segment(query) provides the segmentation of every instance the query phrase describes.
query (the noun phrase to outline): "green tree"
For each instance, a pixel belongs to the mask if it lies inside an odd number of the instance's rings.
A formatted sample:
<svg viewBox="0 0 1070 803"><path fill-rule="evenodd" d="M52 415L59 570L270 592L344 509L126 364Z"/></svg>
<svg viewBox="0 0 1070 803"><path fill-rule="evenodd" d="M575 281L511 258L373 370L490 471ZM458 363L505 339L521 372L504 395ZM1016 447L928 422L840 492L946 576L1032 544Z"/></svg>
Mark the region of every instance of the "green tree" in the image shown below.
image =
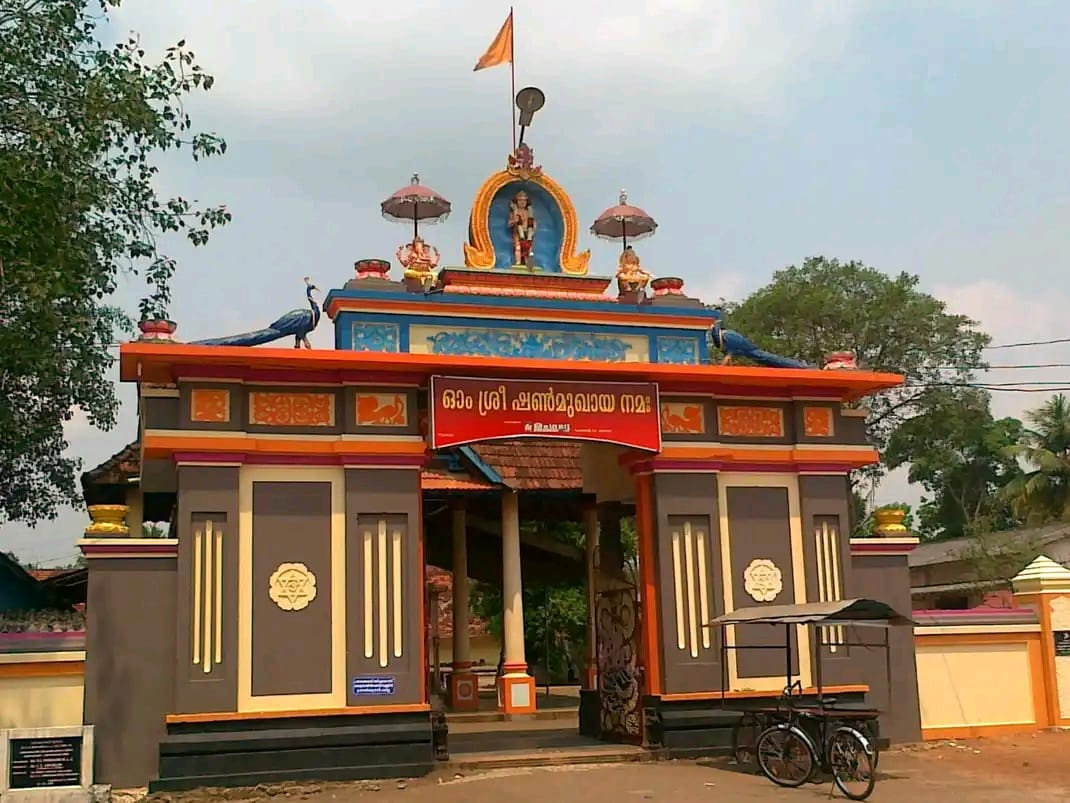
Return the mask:
<svg viewBox="0 0 1070 803"><path fill-rule="evenodd" d="M75 478L80 462L66 455L63 425L78 407L95 426L106 429L114 425L119 404L106 372L113 361L108 347L132 327L124 312L108 304L120 272L140 272L150 290L139 306L142 318L166 317L175 262L158 249L157 236L176 231L198 246L207 241L211 229L231 219L225 207L201 208L179 197L159 197L157 157L168 150L187 149L195 160L223 152L226 144L215 135L194 132L182 101L191 91L210 89L213 79L198 66L183 41L168 50L160 63L149 63L135 36L110 46L99 40L97 27L107 20L108 0L0 0L0 485L0 519L34 521L55 517L60 506L78 499Z"/></svg>
<svg viewBox="0 0 1070 803"><path fill-rule="evenodd" d="M1063 393L1052 397L1039 408L1026 413L1026 420L1030 426L1021 433L1020 442L1006 449L1004 454L1022 464L1023 469L1007 483L1003 491L1004 498L1011 502L1017 513L1032 526L1055 520L1070 520L1070 399Z"/></svg>
<svg viewBox="0 0 1070 803"><path fill-rule="evenodd" d="M1000 490L1015 474L1016 466L1005 454L1005 449L1017 442L1023 431L1021 422L1013 418L995 419L991 413L989 393L973 388L943 388L930 393L926 407L911 419L904 421L890 437L884 456L885 467L892 469L909 464L909 481L923 485L927 495L918 511L918 528L924 538L950 538L1011 529L1019 525L1010 505L1001 497Z"/></svg>
<svg viewBox="0 0 1070 803"><path fill-rule="evenodd" d="M973 372L983 366L982 349L991 341L988 335L976 329L976 323L967 317L949 313L944 303L918 289L918 277L903 272L893 277L861 263L816 257L777 272L770 283L730 310L726 318L727 325L750 338L764 349L821 366L824 354L839 350L853 350L864 368L904 374L906 386L872 396L865 402L870 411L866 426L873 443L883 452L892 434L903 423L923 411L943 387L969 384ZM880 465L866 472L869 477L880 476Z"/></svg>

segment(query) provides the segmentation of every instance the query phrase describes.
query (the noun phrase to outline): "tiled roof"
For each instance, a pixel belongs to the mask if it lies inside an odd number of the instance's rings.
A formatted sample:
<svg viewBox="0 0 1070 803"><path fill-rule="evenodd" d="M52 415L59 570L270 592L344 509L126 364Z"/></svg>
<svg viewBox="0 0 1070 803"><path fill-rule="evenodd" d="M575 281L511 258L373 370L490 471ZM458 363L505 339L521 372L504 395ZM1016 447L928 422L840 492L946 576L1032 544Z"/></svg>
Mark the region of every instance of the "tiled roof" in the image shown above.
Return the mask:
<svg viewBox="0 0 1070 803"><path fill-rule="evenodd" d="M1017 544L1041 547L1070 537L1070 524L1063 522L1040 527L996 533L986 536L989 547L997 550L1013 546ZM939 541L923 542L909 554L908 561L910 568L945 563L952 563L963 559L963 554L978 542L973 536Z"/></svg>
<svg viewBox="0 0 1070 803"><path fill-rule="evenodd" d="M453 579L452 573L428 564L426 568L427 585L440 592L437 596L438 604L437 619L438 633L439 637L445 639L452 638L453 633L452 586ZM470 616L468 629L470 637L480 637L488 634L489 630L487 623L479 617Z"/></svg>
<svg viewBox="0 0 1070 803"><path fill-rule="evenodd" d="M30 569L26 571L35 579L39 581L44 581L61 574L67 573L70 569L60 568L54 568L50 569Z"/></svg>
<svg viewBox="0 0 1070 803"><path fill-rule="evenodd" d="M125 484L128 480L140 476L140 446L139 441L134 441L100 465L84 473L81 478L83 488L99 484L108 485Z"/></svg>
<svg viewBox="0 0 1070 803"><path fill-rule="evenodd" d="M484 480L478 479L466 474L457 473L438 469L428 469L421 472L421 487L426 490L482 491L495 489L499 487Z"/></svg>
<svg viewBox="0 0 1070 803"><path fill-rule="evenodd" d="M477 444L472 447L481 459L500 474L505 484L516 490L582 490L583 482L579 444L563 441L535 440L500 441Z"/></svg>

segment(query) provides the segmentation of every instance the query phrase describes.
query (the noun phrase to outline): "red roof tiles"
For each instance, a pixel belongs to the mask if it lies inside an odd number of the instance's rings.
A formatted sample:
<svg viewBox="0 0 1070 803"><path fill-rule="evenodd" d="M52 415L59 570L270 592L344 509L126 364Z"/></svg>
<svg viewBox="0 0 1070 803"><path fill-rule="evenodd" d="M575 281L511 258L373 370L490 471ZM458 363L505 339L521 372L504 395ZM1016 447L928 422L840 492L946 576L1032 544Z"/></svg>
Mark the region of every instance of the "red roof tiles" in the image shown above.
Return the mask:
<svg viewBox="0 0 1070 803"><path fill-rule="evenodd" d="M464 474L453 473L443 470L430 469L421 472L421 487L426 490L484 491L497 489L499 487L484 480L476 479Z"/></svg>
<svg viewBox="0 0 1070 803"><path fill-rule="evenodd" d="M579 444L565 441L535 440L500 441L477 444L472 447L482 460L500 474L506 485L518 490L552 489L557 490L582 490L583 482Z"/></svg>

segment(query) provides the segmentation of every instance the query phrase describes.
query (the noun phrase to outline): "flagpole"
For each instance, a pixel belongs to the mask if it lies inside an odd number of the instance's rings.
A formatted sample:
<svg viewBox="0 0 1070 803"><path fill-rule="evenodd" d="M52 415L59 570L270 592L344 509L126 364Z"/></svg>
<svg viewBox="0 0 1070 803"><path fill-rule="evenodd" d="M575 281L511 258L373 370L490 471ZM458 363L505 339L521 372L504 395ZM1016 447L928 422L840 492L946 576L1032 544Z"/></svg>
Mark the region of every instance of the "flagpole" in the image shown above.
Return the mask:
<svg viewBox="0 0 1070 803"><path fill-rule="evenodd" d="M517 144L517 127L515 98L516 94L515 81L515 28L514 9L511 5L510 10L510 26L512 30L512 34L510 37L510 61L511 83L511 92L510 103L512 119L512 147L515 155Z"/></svg>

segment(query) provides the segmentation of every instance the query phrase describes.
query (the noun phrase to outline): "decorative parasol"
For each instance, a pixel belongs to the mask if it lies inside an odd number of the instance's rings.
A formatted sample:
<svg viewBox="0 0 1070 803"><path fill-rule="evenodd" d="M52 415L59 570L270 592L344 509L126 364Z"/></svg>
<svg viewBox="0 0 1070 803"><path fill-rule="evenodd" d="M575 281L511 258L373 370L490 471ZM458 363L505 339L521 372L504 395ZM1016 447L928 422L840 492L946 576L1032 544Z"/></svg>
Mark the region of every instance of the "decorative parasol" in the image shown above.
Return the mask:
<svg viewBox="0 0 1070 803"><path fill-rule="evenodd" d="M627 203L627 193L623 188L620 192L619 204L606 210L595 220L590 229L591 233L603 239L623 240L623 249L627 249L629 239L638 240L653 234L658 226L651 216L643 210Z"/></svg>
<svg viewBox="0 0 1070 803"><path fill-rule="evenodd" d="M409 185L398 190L381 203L382 216L399 221L413 221L414 238L418 235L418 226L420 222L435 223L445 220L451 211L451 205L448 200L433 190L420 184L418 174L414 173Z"/></svg>

